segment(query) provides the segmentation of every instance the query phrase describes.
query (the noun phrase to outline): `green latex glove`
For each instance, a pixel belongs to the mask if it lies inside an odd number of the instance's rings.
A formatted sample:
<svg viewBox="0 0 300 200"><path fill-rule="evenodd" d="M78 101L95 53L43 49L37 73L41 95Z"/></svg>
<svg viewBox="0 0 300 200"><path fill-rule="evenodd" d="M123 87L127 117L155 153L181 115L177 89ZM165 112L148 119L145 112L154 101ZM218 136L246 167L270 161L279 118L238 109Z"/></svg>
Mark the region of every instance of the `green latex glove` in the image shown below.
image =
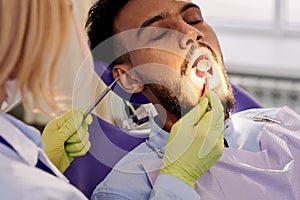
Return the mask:
<svg viewBox="0 0 300 200"><path fill-rule="evenodd" d="M88 125L92 123L92 116L88 115L86 119L83 122L83 117L84 111L80 109L73 109L54 119L47 124L42 134L41 138L44 145L44 150L51 161L61 172L64 172L68 167L74 158L75 157L81 156L85 155L90 148L91 145L89 140Z"/></svg>
<svg viewBox="0 0 300 200"><path fill-rule="evenodd" d="M163 166L160 170L160 174L168 174L178 178L193 188L198 178L206 172L221 156L224 146L223 142L224 128L224 111L220 101L214 92L207 90L204 97L201 99L200 103L176 123L172 127L163 158Z"/></svg>

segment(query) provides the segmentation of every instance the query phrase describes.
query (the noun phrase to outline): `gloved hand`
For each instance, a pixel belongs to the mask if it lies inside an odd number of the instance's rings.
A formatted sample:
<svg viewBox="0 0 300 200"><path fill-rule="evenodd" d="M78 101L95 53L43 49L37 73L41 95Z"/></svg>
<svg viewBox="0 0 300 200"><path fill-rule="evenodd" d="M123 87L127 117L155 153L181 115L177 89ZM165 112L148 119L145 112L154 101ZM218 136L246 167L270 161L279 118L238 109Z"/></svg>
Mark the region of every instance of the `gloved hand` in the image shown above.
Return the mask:
<svg viewBox="0 0 300 200"><path fill-rule="evenodd" d="M207 90L204 97L201 99L200 103L176 123L172 127L163 158L163 166L160 170L160 174L168 174L178 178L193 188L198 178L202 175L221 157L224 146L223 142L224 128L224 113L223 108L217 96L214 92Z"/></svg>
<svg viewBox="0 0 300 200"><path fill-rule="evenodd" d="M53 164L62 172L66 170L72 161L74 157L82 156L86 154L89 149L91 145L89 140L88 125L92 123L92 116L88 115L86 119L83 122L83 117L84 111L80 109L73 109L54 119L47 124L42 134L41 138L44 145L44 150L47 155Z"/></svg>

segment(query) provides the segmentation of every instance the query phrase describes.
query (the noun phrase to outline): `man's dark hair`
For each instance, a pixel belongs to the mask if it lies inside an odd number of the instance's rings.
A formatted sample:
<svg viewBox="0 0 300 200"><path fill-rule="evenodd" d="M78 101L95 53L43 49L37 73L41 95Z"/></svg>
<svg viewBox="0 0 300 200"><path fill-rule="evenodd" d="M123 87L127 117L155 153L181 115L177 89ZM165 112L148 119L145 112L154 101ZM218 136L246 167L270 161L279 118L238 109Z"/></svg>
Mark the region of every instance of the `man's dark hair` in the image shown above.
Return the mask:
<svg viewBox="0 0 300 200"><path fill-rule="evenodd" d="M88 18L86 23L87 33L89 38L90 44L91 49L93 49L102 42L107 39L111 37L114 33L113 34L114 25L113 25L115 17L120 10L129 0L98 0L90 9L88 13Z"/></svg>

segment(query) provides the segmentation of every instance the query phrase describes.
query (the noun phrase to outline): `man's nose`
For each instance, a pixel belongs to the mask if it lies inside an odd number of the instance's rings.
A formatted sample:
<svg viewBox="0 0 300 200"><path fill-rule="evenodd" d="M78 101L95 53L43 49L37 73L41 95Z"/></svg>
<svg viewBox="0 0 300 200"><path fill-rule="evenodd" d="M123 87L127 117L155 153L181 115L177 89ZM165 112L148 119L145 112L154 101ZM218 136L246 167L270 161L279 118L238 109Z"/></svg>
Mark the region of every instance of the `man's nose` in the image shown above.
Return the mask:
<svg viewBox="0 0 300 200"><path fill-rule="evenodd" d="M204 40L204 33L201 31L195 28L196 27L188 26L190 27L183 29L185 30L181 30L182 35L181 35L179 43L180 47L180 48L184 49L188 48L194 43L203 42Z"/></svg>

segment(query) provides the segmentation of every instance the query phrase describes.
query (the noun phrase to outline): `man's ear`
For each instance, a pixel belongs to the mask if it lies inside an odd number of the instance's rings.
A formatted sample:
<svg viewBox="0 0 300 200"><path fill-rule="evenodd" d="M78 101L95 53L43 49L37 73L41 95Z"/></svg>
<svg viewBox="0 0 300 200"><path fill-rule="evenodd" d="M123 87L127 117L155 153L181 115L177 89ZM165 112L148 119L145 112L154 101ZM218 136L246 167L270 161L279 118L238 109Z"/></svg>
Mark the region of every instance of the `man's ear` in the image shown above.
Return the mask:
<svg viewBox="0 0 300 200"><path fill-rule="evenodd" d="M113 67L113 75L115 79L120 76L120 81L119 79L118 83L126 92L131 93L138 93L142 91L144 89L144 85L142 84L141 84L140 80L136 75L132 69L132 67L127 64L125 64L121 63L123 64L118 64Z"/></svg>

